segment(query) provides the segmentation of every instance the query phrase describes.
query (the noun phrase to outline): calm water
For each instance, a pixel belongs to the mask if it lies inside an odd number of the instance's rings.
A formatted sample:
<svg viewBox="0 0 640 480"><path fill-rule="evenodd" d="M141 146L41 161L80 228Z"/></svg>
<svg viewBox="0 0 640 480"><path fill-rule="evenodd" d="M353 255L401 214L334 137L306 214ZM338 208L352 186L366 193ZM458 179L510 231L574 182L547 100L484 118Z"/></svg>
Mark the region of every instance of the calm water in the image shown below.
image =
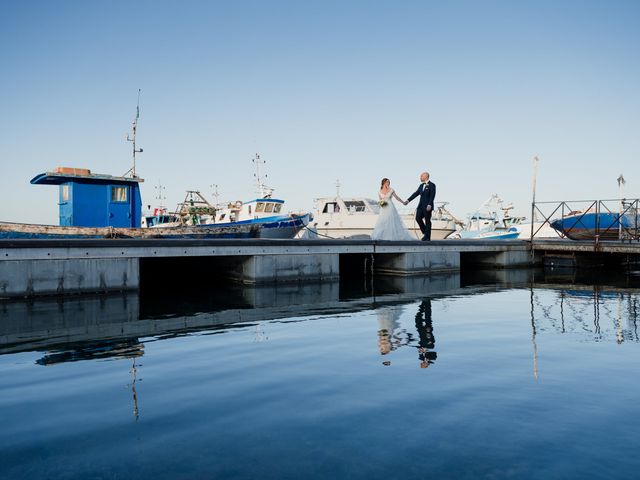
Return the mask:
<svg viewBox="0 0 640 480"><path fill-rule="evenodd" d="M356 478L540 478L637 478L640 441L640 345L638 327L640 278L624 277L596 286L569 276L508 272L461 280L459 276L421 278L277 288L213 290L190 294L72 299L64 302L0 303L0 478L59 479Z"/></svg>

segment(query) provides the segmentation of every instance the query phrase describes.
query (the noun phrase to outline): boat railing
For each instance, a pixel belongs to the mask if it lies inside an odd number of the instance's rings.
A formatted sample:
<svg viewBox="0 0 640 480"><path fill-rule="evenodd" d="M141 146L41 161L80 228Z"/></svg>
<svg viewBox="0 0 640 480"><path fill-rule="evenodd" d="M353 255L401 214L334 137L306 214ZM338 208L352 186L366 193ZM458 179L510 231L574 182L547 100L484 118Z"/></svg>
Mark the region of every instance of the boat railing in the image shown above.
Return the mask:
<svg viewBox="0 0 640 480"><path fill-rule="evenodd" d="M592 239L597 244L600 240L640 241L640 199L628 199L585 200L532 202L532 209L531 236L532 240L545 226L553 227L553 222L562 221L562 231L555 230L560 238L571 238ZM588 237L582 232L589 231Z"/></svg>

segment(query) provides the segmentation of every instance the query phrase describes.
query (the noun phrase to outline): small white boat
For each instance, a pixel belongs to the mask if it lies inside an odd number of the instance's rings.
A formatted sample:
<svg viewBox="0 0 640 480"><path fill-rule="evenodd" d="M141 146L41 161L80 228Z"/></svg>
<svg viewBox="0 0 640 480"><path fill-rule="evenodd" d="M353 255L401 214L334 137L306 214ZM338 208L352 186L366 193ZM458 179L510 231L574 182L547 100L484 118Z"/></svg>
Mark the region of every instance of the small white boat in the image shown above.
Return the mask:
<svg viewBox="0 0 640 480"><path fill-rule="evenodd" d="M497 194L493 194L490 198L485 201L476 211L467 216L467 222L448 238L453 239L514 239L519 238L521 232L518 226L524 223L526 217L511 216L509 212L514 208L511 203L503 207L503 202Z"/></svg>
<svg viewBox="0 0 640 480"><path fill-rule="evenodd" d="M370 238L380 213L380 207L377 201L369 198L361 197L342 197L338 194L334 197L325 197L316 199L315 209L310 227L320 236L335 238ZM436 240L444 239L456 230L457 220L446 208L447 203L437 203L432 216L432 228L431 239ZM399 210L400 215L407 230L418 240L423 236L415 220L415 209L411 209L410 213Z"/></svg>
<svg viewBox="0 0 640 480"><path fill-rule="evenodd" d="M463 227L459 229L448 238L453 239L493 239L497 240L506 239L520 239L527 240L531 238L531 223L523 216L511 216L510 211L515 207L510 203L503 207L503 201L496 193L489 197L476 211L469 215ZM558 234L546 223L535 221L534 226L535 238L557 238Z"/></svg>

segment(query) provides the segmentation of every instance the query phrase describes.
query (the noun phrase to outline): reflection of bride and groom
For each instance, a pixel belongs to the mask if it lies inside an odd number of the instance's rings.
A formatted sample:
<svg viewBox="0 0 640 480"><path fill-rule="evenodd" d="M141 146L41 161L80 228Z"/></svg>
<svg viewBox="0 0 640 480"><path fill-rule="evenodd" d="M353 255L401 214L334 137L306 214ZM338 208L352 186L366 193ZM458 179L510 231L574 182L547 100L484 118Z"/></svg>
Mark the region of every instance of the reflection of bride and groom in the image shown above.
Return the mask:
<svg viewBox="0 0 640 480"><path fill-rule="evenodd" d="M394 198L405 206L414 199L419 197L419 202L416 211L415 219L423 235L421 241L429 241L431 237L431 219L436 191L436 185L429 181L429 172L423 172L420 176L421 183L413 194L405 201L401 200L390 185L390 181L387 177L382 179L379 195L380 214L371 236L375 240L413 240L414 238L410 235L396 209L393 202Z"/></svg>
<svg viewBox="0 0 640 480"><path fill-rule="evenodd" d="M402 312L401 307L388 307L379 309L377 313L378 323L378 343L380 354L384 356L397 349L402 346L415 344L414 338L413 334L408 332L400 327L399 319ZM435 338L433 332L431 300L427 299L421 302L415 317L415 324L419 339L416 347L418 351L418 357L420 361L420 367L425 368L434 363L437 357L437 353L433 350L435 347ZM390 365L391 361L383 361L383 365Z"/></svg>

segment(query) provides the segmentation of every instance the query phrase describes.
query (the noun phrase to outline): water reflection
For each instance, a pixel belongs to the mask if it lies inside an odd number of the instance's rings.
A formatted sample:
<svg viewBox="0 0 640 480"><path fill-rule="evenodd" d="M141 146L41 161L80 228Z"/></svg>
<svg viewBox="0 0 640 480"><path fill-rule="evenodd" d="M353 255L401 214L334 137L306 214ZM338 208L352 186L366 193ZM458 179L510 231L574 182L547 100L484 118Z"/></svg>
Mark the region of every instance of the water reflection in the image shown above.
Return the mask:
<svg viewBox="0 0 640 480"><path fill-rule="evenodd" d="M570 284L556 273L527 270L472 271L461 278L458 274L436 275L424 277L377 277L365 292L360 282L334 282L300 285L200 289L188 294L155 296L134 294L64 299L47 299L28 302L0 302L0 354L31 351L44 352L35 362L43 366L84 360L135 359L144 355L144 343L150 339L163 339L203 332L224 334L234 328L254 328L256 342L268 342L261 321L298 321L303 318L375 310L377 317L377 346L386 366L390 364L389 354L403 346L416 347L421 368L431 366L436 360L433 311L432 303L439 299L488 293L507 288L527 288L530 292L530 316L534 357L534 374L537 375L536 361L537 335L549 333L581 335L581 339L600 342L612 339L618 343L640 341L637 322L640 286L630 283L629 279L607 280L608 285L580 284L580 278L573 276ZM407 304L417 305L414 326L400 321Z"/></svg>
<svg viewBox="0 0 640 480"><path fill-rule="evenodd" d="M402 345L402 338L399 333L400 327L399 320L402 310L398 307L384 307L377 310L378 332L378 345L381 356L388 355L391 351L395 350ZM382 364L390 365L390 361L386 360Z"/></svg>
<svg viewBox="0 0 640 480"><path fill-rule="evenodd" d="M419 336L418 349L420 364L420 368L425 368L434 363L437 357L437 353L433 350L435 347L435 338L433 333L432 310L431 299L426 299L421 302L417 313L415 317L415 324Z"/></svg>
<svg viewBox="0 0 640 480"><path fill-rule="evenodd" d="M639 342L638 329L638 307L640 290L617 287L573 285L569 286L546 284L531 288L531 315L534 331L578 335L583 339L598 342L612 340L619 344L626 342Z"/></svg>
<svg viewBox="0 0 640 480"><path fill-rule="evenodd" d="M0 436L2 471L7 478L93 478L98 470L104 478L254 478L266 472L273 478L372 477L384 466L401 479L428 475L447 478L540 478L540 464L547 478L590 477L633 478L635 435L639 421L636 384L629 381L640 362L637 322L640 287L630 284L583 284L545 276L545 272L477 272L476 282L456 276L376 279L367 292L342 284L202 290L193 295L156 296L134 295L0 303L0 407L6 419ZM429 425L429 451L408 465L395 461L410 452L424 452L424 425ZM539 445L564 445L560 452L541 449ZM297 459L295 463L273 461L285 455ZM518 458L519 468L504 470Z"/></svg>
<svg viewBox="0 0 640 480"><path fill-rule="evenodd" d="M99 360L111 358L132 358L144 356L144 345L136 338L113 341L107 340L99 342L73 343L69 344L50 350L42 357L36 360L37 365L50 366L60 363L71 362L86 360Z"/></svg>
<svg viewBox="0 0 640 480"><path fill-rule="evenodd" d="M427 368L436 361L437 354L434 350L435 346L435 339L433 326L431 298L420 301L415 317L415 333L402 327L401 320L404 308L403 306L385 306L377 309L378 334L378 348L381 355L386 357L392 352L404 346L409 346L417 349L420 368ZM391 361L387 358L381 363L386 366L391 365Z"/></svg>

